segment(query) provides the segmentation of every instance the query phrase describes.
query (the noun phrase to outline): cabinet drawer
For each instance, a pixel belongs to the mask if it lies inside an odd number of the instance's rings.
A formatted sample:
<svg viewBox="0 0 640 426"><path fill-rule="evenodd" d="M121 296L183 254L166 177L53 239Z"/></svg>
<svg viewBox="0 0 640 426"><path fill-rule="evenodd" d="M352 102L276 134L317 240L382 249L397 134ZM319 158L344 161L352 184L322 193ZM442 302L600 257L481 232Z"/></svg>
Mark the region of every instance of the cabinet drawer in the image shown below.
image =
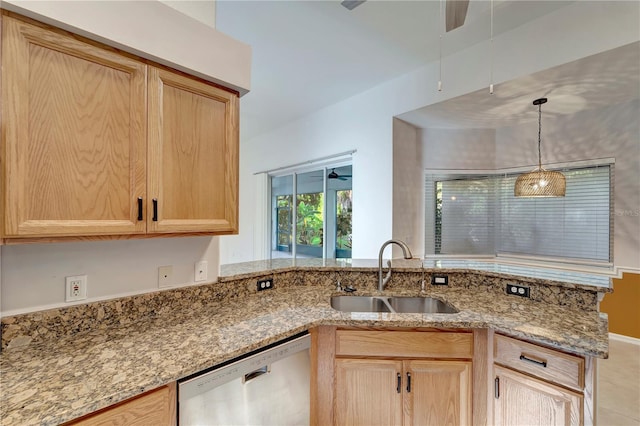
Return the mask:
<svg viewBox="0 0 640 426"><path fill-rule="evenodd" d="M584 358L564 353L504 336L495 335L494 343L494 362L538 377L562 385L579 390L584 389Z"/></svg>
<svg viewBox="0 0 640 426"><path fill-rule="evenodd" d="M437 358L441 357L448 358L473 358L473 335L469 332L450 332L428 331L424 332L406 331L373 331L339 330L336 333L336 356L369 356L374 357L381 356L388 357Z"/></svg>

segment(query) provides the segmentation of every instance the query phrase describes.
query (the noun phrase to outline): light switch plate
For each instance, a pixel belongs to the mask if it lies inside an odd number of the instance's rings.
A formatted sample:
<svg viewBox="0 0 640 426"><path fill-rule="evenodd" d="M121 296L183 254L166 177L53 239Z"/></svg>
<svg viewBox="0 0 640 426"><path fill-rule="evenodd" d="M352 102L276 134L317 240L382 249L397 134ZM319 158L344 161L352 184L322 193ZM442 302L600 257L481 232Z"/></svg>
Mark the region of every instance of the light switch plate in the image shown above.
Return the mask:
<svg viewBox="0 0 640 426"><path fill-rule="evenodd" d="M206 281L208 277L208 262L206 261L199 261L195 263L194 274L194 281L197 282Z"/></svg>
<svg viewBox="0 0 640 426"><path fill-rule="evenodd" d="M173 285L172 269L172 265L168 265L166 266L160 266L158 269L158 287L167 287Z"/></svg>

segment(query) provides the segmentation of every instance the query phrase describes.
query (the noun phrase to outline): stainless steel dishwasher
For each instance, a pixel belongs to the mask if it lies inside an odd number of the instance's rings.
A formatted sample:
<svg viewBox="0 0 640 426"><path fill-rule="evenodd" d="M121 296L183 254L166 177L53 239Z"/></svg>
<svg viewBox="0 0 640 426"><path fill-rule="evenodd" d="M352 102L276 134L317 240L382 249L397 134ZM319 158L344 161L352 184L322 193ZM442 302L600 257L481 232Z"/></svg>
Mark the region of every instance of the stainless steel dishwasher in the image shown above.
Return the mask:
<svg viewBox="0 0 640 426"><path fill-rule="evenodd" d="M293 426L309 424L310 384L310 336L306 333L268 346L263 349L185 378L178 381L178 419L181 426L192 425L196 426L230 425Z"/></svg>

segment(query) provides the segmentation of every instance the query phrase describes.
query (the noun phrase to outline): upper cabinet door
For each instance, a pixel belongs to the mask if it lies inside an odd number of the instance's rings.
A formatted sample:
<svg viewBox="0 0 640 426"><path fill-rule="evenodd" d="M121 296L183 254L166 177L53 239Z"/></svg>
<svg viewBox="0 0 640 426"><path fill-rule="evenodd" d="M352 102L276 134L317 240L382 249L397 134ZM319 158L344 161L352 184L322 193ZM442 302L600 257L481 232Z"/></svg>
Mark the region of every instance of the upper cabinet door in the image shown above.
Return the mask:
<svg viewBox="0 0 640 426"><path fill-rule="evenodd" d="M148 98L149 122L148 139L148 232L166 233L193 232L237 233L238 227L238 96L234 94L197 80L149 66Z"/></svg>
<svg viewBox="0 0 640 426"><path fill-rule="evenodd" d="M146 116L145 101L146 65L121 55L113 50L100 48L67 34L27 23L4 15L2 21L2 155L4 159L4 237L21 237L133 234L145 232L145 220L138 220L138 198L145 198L145 180Z"/></svg>

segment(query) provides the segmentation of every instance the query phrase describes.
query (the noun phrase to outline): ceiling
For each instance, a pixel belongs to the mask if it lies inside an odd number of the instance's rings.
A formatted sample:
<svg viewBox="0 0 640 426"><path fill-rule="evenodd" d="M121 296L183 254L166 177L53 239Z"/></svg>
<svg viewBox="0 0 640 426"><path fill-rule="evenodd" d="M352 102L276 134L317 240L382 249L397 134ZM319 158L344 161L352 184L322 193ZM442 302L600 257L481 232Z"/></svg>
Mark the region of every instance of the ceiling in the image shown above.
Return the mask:
<svg viewBox="0 0 640 426"><path fill-rule="evenodd" d="M253 46L251 91L241 98L241 138L247 139L276 128L399 76L438 59L441 28L440 0L370 0L351 11L341 6L339 0L303 1L258 1L218 0L216 4L216 29ZM561 109L567 111L598 98L599 94L610 95L618 74L603 82L601 58L586 58L589 71L586 80L570 81L564 77L581 75L586 64L569 64L568 68L554 69L551 78L540 73L517 82L501 84L493 97L477 92L402 115L403 119L420 127L501 127L506 121L536 119L536 111L530 112L531 87L546 89L539 95L551 98L545 110ZM573 3L567 1L494 0L494 36ZM443 36L443 56L449 55L489 38L491 1L470 0L465 25ZM633 85L631 73L635 72L636 86L639 73L636 46L635 55L620 63L627 76L622 80ZM628 95L628 87L616 86L616 96ZM555 102L559 96L563 97L563 103Z"/></svg>
<svg viewBox="0 0 640 426"><path fill-rule="evenodd" d="M518 125L538 118L538 108L532 105L533 100L540 97L548 97L548 102L541 107L545 115L567 115L582 111L630 101L640 97L640 41L625 46L587 57L527 76L509 81L495 87L494 95L489 95L487 89L481 90L402 114L399 118L420 128L498 128Z"/></svg>
<svg viewBox="0 0 640 426"><path fill-rule="evenodd" d="M359 93L436 60L439 54L438 44L441 26L439 1L370 0L351 11L341 6L339 0L305 1L232 1L218 0L216 4L216 25L219 30L253 47L252 90L241 99L241 137L246 140ZM563 7L572 2L560 1L494 0L494 34L499 34ZM470 0L466 23L461 27L443 36L443 56L448 55L489 38L490 1ZM415 116L430 115L430 109ZM452 108L459 109L461 105L451 104Z"/></svg>

